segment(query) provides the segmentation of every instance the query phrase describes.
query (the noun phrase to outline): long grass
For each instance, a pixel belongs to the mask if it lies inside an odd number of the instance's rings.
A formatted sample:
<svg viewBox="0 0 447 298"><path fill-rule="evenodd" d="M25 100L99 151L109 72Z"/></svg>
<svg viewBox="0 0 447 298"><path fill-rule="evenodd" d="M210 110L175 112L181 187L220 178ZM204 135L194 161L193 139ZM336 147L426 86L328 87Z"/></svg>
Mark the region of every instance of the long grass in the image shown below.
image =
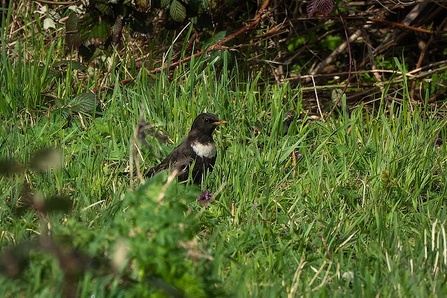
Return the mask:
<svg viewBox="0 0 447 298"><path fill-rule="evenodd" d="M96 93L99 105L94 113L73 113L69 119L45 97L49 95L66 104L78 94L97 87L97 81L105 79L96 73L80 82L82 71L69 64L67 71L50 76L59 45L47 48L41 56L30 59L24 54L28 45L17 43L17 56L10 60L3 54L0 74L1 102L0 152L3 162L14 160L22 166L13 175L0 177L1 268L0 291L8 297L91 296L109 297L163 295L255 297L336 296L441 297L446 295L447 248L445 230L446 224L445 121L429 110L411 106L405 94L403 99L371 109L361 106L351 111L343 104L338 113L325 122L307 119L299 87L270 85L259 76L246 78L225 59L198 58L174 73L149 76L145 70L134 73L135 60L114 65L103 84L118 83L131 71L136 78L131 84ZM214 133L219 153L214 171L201 186L182 185L174 181L167 185L167 175L158 175L141 186L136 178L131 189L130 177L119 174L129 170L131 145L135 127L141 116L165 132L173 142L161 145L152 134L147 139L151 149L139 143L136 157L142 168L153 165L183 139L196 115L204 111L213 112L230 122ZM33 153L44 148L57 148L62 155L62 166L41 172L29 166ZM202 208L195 199L201 189L214 192L216 200ZM296 117L288 129L284 128L284 120L289 109L295 111ZM55 196L70 203L67 209L47 203ZM36 41L43 51L46 44L35 35ZM39 200L47 209L54 207L55 211L38 209ZM11 168L2 163L2 170Z"/></svg>

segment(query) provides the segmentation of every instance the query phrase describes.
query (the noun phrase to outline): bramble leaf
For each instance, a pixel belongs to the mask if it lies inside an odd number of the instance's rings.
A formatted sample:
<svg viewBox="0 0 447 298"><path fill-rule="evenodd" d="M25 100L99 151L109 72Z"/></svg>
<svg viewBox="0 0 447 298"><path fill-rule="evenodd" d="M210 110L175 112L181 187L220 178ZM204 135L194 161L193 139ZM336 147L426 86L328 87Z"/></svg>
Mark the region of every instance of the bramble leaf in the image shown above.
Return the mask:
<svg viewBox="0 0 447 298"><path fill-rule="evenodd" d="M96 104L96 98L95 94L91 93L81 93L71 100L70 104L72 112L79 112L88 113L92 112L95 108Z"/></svg>
<svg viewBox="0 0 447 298"><path fill-rule="evenodd" d="M170 14L174 21L181 22L186 18L186 10L185 6L180 3L179 1L175 0L171 3L170 10Z"/></svg>
<svg viewBox="0 0 447 298"><path fill-rule="evenodd" d="M161 0L161 7L163 8L169 5L170 4L170 0Z"/></svg>
<svg viewBox="0 0 447 298"><path fill-rule="evenodd" d="M312 0L308 3L307 8L307 13L309 18L312 17L315 12L321 13L325 16L329 14L332 10L333 8L333 4L332 0Z"/></svg>

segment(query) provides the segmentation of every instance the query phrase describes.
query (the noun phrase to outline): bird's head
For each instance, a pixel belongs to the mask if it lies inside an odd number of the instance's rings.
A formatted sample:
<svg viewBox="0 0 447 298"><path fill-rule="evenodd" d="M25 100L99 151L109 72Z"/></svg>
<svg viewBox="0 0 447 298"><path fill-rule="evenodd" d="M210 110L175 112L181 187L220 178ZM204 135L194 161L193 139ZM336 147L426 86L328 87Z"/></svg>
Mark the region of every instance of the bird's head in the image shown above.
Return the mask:
<svg viewBox="0 0 447 298"><path fill-rule="evenodd" d="M192 125L191 130L192 131L197 131L203 134L211 135L215 128L220 125L223 124L227 123L227 121L219 119L216 115L209 113L202 113L196 117Z"/></svg>

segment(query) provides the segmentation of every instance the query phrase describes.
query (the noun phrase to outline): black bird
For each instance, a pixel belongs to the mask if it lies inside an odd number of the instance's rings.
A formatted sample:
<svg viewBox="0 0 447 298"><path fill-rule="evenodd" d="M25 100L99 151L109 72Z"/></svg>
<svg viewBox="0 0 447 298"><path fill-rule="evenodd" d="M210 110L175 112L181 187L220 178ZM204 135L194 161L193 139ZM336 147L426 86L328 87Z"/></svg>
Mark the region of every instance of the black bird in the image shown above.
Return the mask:
<svg viewBox="0 0 447 298"><path fill-rule="evenodd" d="M210 113L202 113L195 118L190 131L184 141L178 146L158 165L153 167L145 172L144 176L148 178L163 170L172 169L170 170L178 169L178 181L186 181L189 176L189 167L193 162L192 177L195 184L200 184L202 180L202 176L207 172L211 172L215 163L217 151L215 145L212 134L216 127L219 125L227 123L227 121L221 120L215 115Z"/></svg>

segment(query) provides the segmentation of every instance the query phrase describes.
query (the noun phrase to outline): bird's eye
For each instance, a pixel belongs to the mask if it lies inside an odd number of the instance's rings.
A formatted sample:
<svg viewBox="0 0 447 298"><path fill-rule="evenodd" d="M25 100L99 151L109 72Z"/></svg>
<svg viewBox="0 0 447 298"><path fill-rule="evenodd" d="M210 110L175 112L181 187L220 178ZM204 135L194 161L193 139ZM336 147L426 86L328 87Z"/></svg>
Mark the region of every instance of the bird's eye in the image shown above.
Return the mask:
<svg viewBox="0 0 447 298"><path fill-rule="evenodd" d="M205 123L210 123L210 119L209 118L205 118Z"/></svg>

